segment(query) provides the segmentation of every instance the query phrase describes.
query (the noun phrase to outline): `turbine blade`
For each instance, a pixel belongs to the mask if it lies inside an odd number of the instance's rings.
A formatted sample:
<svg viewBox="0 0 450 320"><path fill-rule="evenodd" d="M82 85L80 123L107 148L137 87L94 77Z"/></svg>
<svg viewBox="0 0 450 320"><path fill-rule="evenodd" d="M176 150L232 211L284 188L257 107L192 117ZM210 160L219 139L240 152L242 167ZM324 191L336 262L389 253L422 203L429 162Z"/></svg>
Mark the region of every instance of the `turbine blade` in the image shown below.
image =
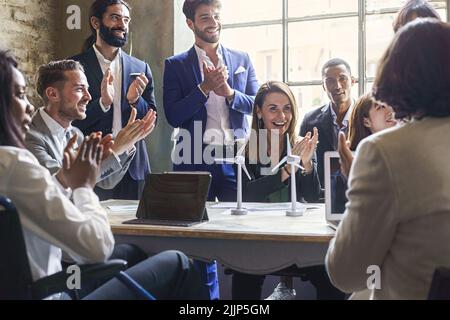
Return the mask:
<svg viewBox="0 0 450 320"><path fill-rule="evenodd" d="M279 169L287 160L287 157L283 158L272 170L272 174L273 173Z"/></svg>
<svg viewBox="0 0 450 320"><path fill-rule="evenodd" d="M305 168L298 164L296 164L294 165L300 169L300 170L305 171Z"/></svg>
<svg viewBox="0 0 450 320"><path fill-rule="evenodd" d="M214 159L215 161L216 162L223 162L233 164L235 163L235 159L231 158L224 159L220 158Z"/></svg>
<svg viewBox="0 0 450 320"><path fill-rule="evenodd" d="M242 170L244 171L247 176L249 180L253 180L252 179L245 165L246 164L242 165Z"/></svg>
<svg viewBox="0 0 450 320"><path fill-rule="evenodd" d="M241 156L245 150L246 145L245 141L242 146L241 146L237 152L236 156Z"/></svg>

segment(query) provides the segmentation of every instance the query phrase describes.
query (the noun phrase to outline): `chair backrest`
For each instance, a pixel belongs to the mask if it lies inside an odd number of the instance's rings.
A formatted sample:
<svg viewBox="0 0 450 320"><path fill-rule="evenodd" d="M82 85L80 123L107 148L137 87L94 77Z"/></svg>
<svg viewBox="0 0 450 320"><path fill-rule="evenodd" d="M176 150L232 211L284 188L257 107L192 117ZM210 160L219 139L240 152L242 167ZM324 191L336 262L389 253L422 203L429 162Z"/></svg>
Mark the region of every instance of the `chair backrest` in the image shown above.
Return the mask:
<svg viewBox="0 0 450 320"><path fill-rule="evenodd" d="M450 268L446 268L442 267L443 268L437 268L434 273L432 281L428 298L430 300L450 300Z"/></svg>
<svg viewBox="0 0 450 320"><path fill-rule="evenodd" d="M18 212L7 198L0 196L0 286L0 299L31 299L29 288L32 282L32 278L28 258L26 252L26 248Z"/></svg>
<svg viewBox="0 0 450 320"><path fill-rule="evenodd" d="M33 282L21 224L18 212L9 199L0 195L0 300L11 299L18 300L31 299L35 298L40 299L57 292L65 291L66 287L62 287L60 283L66 284L67 274L64 273L64 277L55 277L46 283L44 278L39 280L40 286ZM86 284L103 282L116 277L138 295L138 297L150 300L156 300L153 296L128 275L124 273L121 276L120 272L126 268L126 261L120 260L111 260L106 263L101 263L82 266ZM49 288L54 291L48 291Z"/></svg>

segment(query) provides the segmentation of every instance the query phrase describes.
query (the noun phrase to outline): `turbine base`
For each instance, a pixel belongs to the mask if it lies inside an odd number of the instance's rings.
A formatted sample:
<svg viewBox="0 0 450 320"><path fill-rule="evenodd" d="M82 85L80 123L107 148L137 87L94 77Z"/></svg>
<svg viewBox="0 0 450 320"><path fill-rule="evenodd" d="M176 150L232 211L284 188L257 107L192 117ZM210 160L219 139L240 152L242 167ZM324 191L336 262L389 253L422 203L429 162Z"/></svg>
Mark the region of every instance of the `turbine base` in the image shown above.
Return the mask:
<svg viewBox="0 0 450 320"><path fill-rule="evenodd" d="M286 211L286 216L292 217L296 217L303 216L304 210L302 209L297 209L294 211L292 210Z"/></svg>
<svg viewBox="0 0 450 320"><path fill-rule="evenodd" d="M231 211L231 215L247 215L248 211L247 209L232 209Z"/></svg>

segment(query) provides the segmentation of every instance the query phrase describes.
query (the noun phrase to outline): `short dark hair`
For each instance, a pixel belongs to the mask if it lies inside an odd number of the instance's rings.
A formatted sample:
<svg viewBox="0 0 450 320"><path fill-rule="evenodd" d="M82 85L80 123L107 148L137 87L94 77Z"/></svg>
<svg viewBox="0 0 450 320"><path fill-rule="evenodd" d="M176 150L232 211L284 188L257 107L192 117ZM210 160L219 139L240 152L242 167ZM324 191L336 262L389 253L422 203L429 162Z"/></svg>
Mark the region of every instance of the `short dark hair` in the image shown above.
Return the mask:
<svg viewBox="0 0 450 320"><path fill-rule="evenodd" d="M19 128L15 125L16 121L13 117L12 106L14 86L13 85L13 68L17 68L18 64L15 58L7 51L0 50L0 145L3 146L24 147L22 136Z"/></svg>
<svg viewBox="0 0 450 320"><path fill-rule="evenodd" d="M401 27L405 25L412 20L413 16L424 18L430 17L431 18L435 18L440 20L440 17L438 13L428 1L424 0L408 0L405 4L399 11L394 21L393 26L394 32L397 32Z"/></svg>
<svg viewBox="0 0 450 320"><path fill-rule="evenodd" d="M83 47L83 52L90 48L96 42L96 38L97 34L90 21L92 17L96 17L101 21L108 7L114 5L119 4L123 5L127 7L130 12L132 7L126 1L122 0L95 0L92 4L90 8L89 19L89 25L92 34L85 41Z"/></svg>
<svg viewBox="0 0 450 320"><path fill-rule="evenodd" d="M326 69L332 67L340 65L344 65L350 74L351 74L351 69L349 64L344 60L340 58L335 58L328 60L323 66L321 71L322 75L322 78L325 77L325 73Z"/></svg>
<svg viewBox="0 0 450 320"><path fill-rule="evenodd" d="M46 104L48 101L45 92L47 88L57 85L60 82L65 82L67 79L65 75L65 71L82 71L84 74L84 69L82 65L78 62L73 60L61 60L59 61L53 61L49 63L40 66L36 76L36 89L41 98L42 98Z"/></svg>
<svg viewBox="0 0 450 320"><path fill-rule="evenodd" d="M201 5L210 5L217 4L220 8L221 4L220 0L185 0L184 4L183 5L183 12L185 15L187 19L194 21L195 19L195 15L197 8Z"/></svg>
<svg viewBox="0 0 450 320"><path fill-rule="evenodd" d="M435 117L450 117L450 25L433 18L423 18L409 23L398 32L380 61L373 89L374 98L389 105L394 109L396 118L400 119L407 118L421 118L426 116Z"/></svg>

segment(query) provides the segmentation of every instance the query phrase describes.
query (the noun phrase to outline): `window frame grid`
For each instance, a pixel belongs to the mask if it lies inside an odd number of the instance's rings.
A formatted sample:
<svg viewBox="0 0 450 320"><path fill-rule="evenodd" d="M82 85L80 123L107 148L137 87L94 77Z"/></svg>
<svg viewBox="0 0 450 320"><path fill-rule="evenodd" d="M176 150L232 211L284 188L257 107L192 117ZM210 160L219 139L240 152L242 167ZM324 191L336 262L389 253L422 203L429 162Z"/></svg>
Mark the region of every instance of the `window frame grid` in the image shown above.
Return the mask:
<svg viewBox="0 0 450 320"><path fill-rule="evenodd" d="M367 40L366 27L367 17L374 15L394 14L398 12L398 7L390 8L386 8L375 10L366 10L366 0L358 0L358 12L347 12L332 14L324 14L289 18L289 11L288 9L289 1L297 1L295 0L281 0L282 10L282 19L264 20L227 24L223 24L223 29L230 29L278 25L282 27L282 66L283 82L293 87L301 87L322 85L322 80L315 79L306 81L291 81L289 78L289 24L298 22L317 21L344 18L358 17L358 71L359 77L355 78L358 85L358 92L361 96L365 91L366 85L374 81L374 77L367 77L366 72L366 48ZM434 6L437 10L446 8L447 22L450 16L450 0L446 0L446 7L442 6Z"/></svg>

